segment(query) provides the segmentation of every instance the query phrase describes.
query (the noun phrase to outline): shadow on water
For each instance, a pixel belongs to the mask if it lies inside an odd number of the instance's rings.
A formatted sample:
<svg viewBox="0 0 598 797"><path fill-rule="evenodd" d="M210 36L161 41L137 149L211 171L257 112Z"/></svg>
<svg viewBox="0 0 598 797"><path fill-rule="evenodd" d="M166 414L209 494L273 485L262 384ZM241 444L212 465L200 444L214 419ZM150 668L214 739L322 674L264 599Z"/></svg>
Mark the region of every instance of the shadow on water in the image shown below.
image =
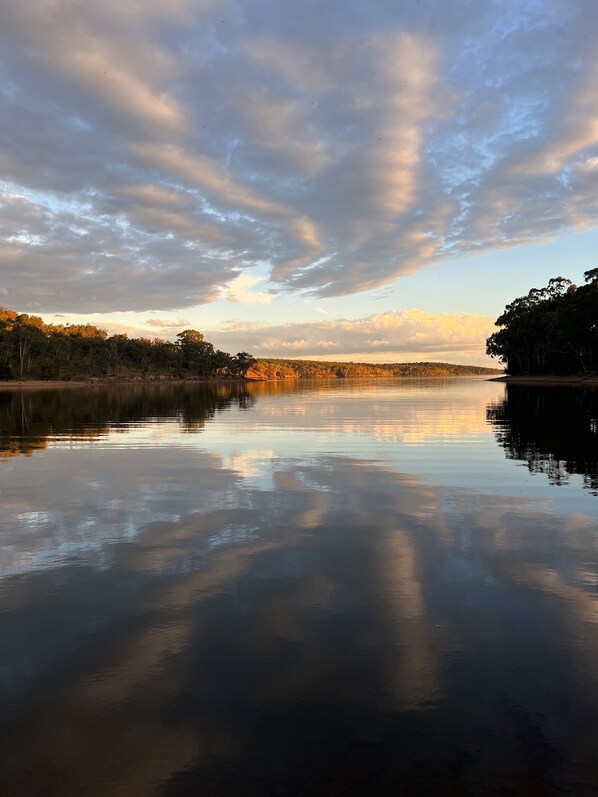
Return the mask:
<svg viewBox="0 0 598 797"><path fill-rule="evenodd" d="M247 410L256 400L244 383L197 384L189 385L125 385L65 390L44 390L21 392L0 392L0 458L32 454L37 450L45 449L50 438L69 437L75 439L94 439L113 431L157 419L178 421L182 432L200 432L216 413L235 405Z"/></svg>
<svg viewBox="0 0 598 797"><path fill-rule="evenodd" d="M582 475L584 485L593 495L598 495L598 390L567 387L507 385L505 400L488 405L487 417L494 430L498 443L505 449L507 458L526 462L530 473L545 474L553 485L568 484L571 475Z"/></svg>

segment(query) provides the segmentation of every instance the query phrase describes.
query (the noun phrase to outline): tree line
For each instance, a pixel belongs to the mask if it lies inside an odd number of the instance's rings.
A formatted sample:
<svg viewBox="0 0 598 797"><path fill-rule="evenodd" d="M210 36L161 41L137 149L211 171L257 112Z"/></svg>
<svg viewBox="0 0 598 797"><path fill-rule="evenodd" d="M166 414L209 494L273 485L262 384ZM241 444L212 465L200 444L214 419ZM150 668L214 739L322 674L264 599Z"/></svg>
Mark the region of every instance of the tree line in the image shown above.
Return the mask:
<svg viewBox="0 0 598 797"><path fill-rule="evenodd" d="M569 280L559 276L551 279L545 288L530 290L526 296L518 298L506 306L504 311L495 322L500 329L487 339L487 353L505 364L507 373L511 375L544 374L567 375L579 373L590 374L598 372L598 269L592 269L584 273L585 284L578 287Z"/></svg>
<svg viewBox="0 0 598 797"><path fill-rule="evenodd" d="M0 380L22 379L65 380L83 378L106 378L157 377L180 378L247 377L259 380L275 380L286 379L480 375L497 373L497 369L433 362L376 364L353 362L330 362L307 360L265 359L256 360L251 354L243 351L233 355L217 349L196 330L188 329L179 333L175 342L156 338L132 338L125 334L109 335L107 331L90 324L47 324L38 316L19 313L0 306Z"/></svg>
<svg viewBox="0 0 598 797"><path fill-rule="evenodd" d="M264 358L256 361L249 374L252 378L271 379L326 378L332 379L342 378L426 376L451 376L486 375L499 373L497 369L473 366L466 366L435 362L401 363L389 363L381 364L350 362L339 362Z"/></svg>
<svg viewBox="0 0 598 797"><path fill-rule="evenodd" d="M124 334L109 335L106 331L91 324L48 325L38 316L18 313L0 306L0 379L8 380L17 378L70 379L81 377L120 377L141 376L200 377L204 378L221 376L244 377L256 360L245 351L234 355L218 350L196 330L188 329L178 333L176 342L155 338L131 338Z"/></svg>

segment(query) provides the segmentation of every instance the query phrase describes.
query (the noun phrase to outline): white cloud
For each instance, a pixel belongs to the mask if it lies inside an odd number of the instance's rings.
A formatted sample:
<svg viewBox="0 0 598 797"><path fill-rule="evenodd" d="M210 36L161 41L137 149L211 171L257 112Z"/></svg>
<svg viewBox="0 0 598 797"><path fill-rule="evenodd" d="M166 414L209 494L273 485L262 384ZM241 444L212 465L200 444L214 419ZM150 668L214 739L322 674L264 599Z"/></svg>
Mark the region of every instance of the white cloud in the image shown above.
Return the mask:
<svg viewBox="0 0 598 797"><path fill-rule="evenodd" d="M486 338L494 331L493 318L469 314L434 314L414 309L376 314L360 319L297 323L275 326L236 324L225 330L208 331L205 336L225 350L249 349L255 356L271 357L314 356L338 359L356 359L388 361L390 356L405 359L402 355L407 353L417 359L441 359L486 362L484 351Z"/></svg>
<svg viewBox="0 0 598 797"><path fill-rule="evenodd" d="M1 281L18 309L91 312L192 307L230 291L230 284L248 267L271 265L273 289L324 296L341 295L386 285L439 259L550 238L559 232L597 227L598 219L595 160L598 155L598 65L594 44L598 30L598 7L593 0L522 0L512 3L433 0L410 4L381 0L360 4L324 4L319 0L274 1L128 0L91 3L33 1L2 4L0 178L6 181L4 201L0 246ZM270 294L249 289L253 302L267 303Z"/></svg>
<svg viewBox="0 0 598 797"><path fill-rule="evenodd" d="M224 295L227 300L232 303L241 303L250 304L267 305L271 303L273 299L273 294L261 291L253 290L254 286L261 282L260 278L244 273L229 282L226 286L224 291Z"/></svg>
<svg viewBox="0 0 598 797"><path fill-rule="evenodd" d="M167 334L172 334L174 331L192 327L192 323L188 320L184 318L176 318L172 319L155 317L145 321L148 326L157 330L163 331Z"/></svg>

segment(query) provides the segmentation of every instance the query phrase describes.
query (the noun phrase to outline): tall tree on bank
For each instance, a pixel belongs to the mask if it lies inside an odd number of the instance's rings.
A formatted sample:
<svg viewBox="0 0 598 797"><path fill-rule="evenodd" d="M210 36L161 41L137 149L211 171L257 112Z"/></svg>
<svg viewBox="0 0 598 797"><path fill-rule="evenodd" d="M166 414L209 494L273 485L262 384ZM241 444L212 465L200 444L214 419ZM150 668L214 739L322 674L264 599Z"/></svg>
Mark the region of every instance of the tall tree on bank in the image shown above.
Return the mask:
<svg viewBox="0 0 598 797"><path fill-rule="evenodd" d="M494 324L501 328L487 339L487 353L505 364L507 373L513 375L595 373L598 369L598 268L585 272L585 284L579 287L562 277L552 278L544 289L531 289L526 296L518 298L506 306L504 311Z"/></svg>
<svg viewBox="0 0 598 797"><path fill-rule="evenodd" d="M188 329L178 334L176 343L160 339L131 338L123 334L108 336L107 332L90 324L80 325L59 325L45 324L41 318L18 313L0 306L0 379L22 378L67 379L79 377L130 376L212 377L219 376L245 376L248 369L255 361L248 353L233 355L217 350L199 331Z"/></svg>

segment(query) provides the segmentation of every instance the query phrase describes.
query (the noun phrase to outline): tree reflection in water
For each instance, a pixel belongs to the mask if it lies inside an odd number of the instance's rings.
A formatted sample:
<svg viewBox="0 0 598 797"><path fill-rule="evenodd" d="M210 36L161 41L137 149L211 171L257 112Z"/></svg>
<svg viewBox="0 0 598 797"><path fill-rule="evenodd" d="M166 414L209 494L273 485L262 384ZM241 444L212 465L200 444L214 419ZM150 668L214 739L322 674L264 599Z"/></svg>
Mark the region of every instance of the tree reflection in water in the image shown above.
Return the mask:
<svg viewBox="0 0 598 797"><path fill-rule="evenodd" d="M229 383L197 384L103 386L65 390L44 389L24 392L0 392L0 459L23 455L31 455L37 450L45 449L49 439L57 436L75 439L94 439L113 431L153 419L175 419L186 432L201 432L206 422L219 412L233 405L248 409L255 401L245 383Z"/></svg>
<svg viewBox="0 0 598 797"><path fill-rule="evenodd" d="M487 416L495 432L497 441L504 447L508 458L526 462L531 473L546 474L553 485L567 484L572 474L582 475L585 487L598 496L598 390L578 388L571 386L537 386L507 385L505 400L488 405Z"/></svg>

